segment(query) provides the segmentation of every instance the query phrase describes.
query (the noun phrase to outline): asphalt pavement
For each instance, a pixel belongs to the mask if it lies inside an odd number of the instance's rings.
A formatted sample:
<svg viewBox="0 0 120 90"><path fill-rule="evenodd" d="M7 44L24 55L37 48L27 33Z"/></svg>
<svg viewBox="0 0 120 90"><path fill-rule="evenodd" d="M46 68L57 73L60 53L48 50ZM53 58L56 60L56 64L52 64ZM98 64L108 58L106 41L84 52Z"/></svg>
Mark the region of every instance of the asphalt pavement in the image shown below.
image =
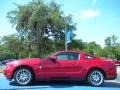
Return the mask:
<svg viewBox="0 0 120 90"><path fill-rule="evenodd" d="M10 81L6 80L2 74L0 74L0 90L57 90L55 89L59 90L63 89L61 90L85 90L83 89L88 90L114 90L112 89L116 90L120 90L120 65L118 69L117 68L118 75L117 79L108 81L105 81L104 85L100 87L96 87L90 86L87 84L83 82L69 81L45 81L35 82L30 86L17 86L15 82L14 81Z"/></svg>

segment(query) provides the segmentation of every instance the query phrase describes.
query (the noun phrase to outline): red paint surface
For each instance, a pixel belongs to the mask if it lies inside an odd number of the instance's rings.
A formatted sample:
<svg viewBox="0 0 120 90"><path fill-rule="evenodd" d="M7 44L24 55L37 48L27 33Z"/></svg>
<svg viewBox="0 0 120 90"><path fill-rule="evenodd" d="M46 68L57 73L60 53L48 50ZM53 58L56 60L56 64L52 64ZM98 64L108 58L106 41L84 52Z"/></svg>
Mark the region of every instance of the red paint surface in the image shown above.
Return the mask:
<svg viewBox="0 0 120 90"><path fill-rule="evenodd" d="M34 58L26 59L22 59L10 62L6 64L6 68L4 68L4 74L8 79L12 79L14 77L12 77L16 69L22 66L26 66L31 68L33 71L35 75L35 79L37 80L40 79L44 79L59 78L63 78L80 79L85 80L89 71L95 68L97 68L103 71L106 77L105 79L115 79L117 74L116 71L116 66L115 66L113 61L102 60L101 58L95 56L95 58L93 59L85 59L85 55L90 55L90 54L83 52L67 51L60 51L58 52L53 54L49 57L55 57L56 54L63 52L72 52L79 53L80 56L78 60L56 60L56 62L51 61L53 60L47 59Z"/></svg>

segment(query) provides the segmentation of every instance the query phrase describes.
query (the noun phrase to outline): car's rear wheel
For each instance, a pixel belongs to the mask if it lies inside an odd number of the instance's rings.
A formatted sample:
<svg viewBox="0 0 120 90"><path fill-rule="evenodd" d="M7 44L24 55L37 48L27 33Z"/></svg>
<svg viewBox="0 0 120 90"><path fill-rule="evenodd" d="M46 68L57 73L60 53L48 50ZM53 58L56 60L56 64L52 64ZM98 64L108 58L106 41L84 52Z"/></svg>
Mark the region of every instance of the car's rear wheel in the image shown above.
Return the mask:
<svg viewBox="0 0 120 90"><path fill-rule="evenodd" d="M18 68L15 72L14 77L15 82L19 85L23 86L30 85L32 83L33 79L33 75L31 69L30 69L27 67L22 67Z"/></svg>
<svg viewBox="0 0 120 90"><path fill-rule="evenodd" d="M88 83L93 86L101 86L104 82L104 74L99 70L95 69L95 70L90 71L87 78Z"/></svg>

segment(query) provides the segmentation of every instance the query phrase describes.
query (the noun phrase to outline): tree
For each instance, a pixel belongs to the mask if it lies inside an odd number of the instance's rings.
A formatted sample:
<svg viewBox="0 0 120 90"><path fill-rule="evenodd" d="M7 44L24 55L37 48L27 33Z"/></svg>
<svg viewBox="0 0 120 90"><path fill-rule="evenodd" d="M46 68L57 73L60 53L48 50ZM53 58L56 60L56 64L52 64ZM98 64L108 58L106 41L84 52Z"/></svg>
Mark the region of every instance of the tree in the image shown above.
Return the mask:
<svg viewBox="0 0 120 90"><path fill-rule="evenodd" d="M104 50L106 53L104 56L108 58L119 59L120 59L120 53L119 55L120 50L119 52L120 48L119 50L120 46L120 45L117 41L117 37L114 35L110 36L112 37L108 37L105 39L105 43L106 47L105 46Z"/></svg>
<svg viewBox="0 0 120 90"><path fill-rule="evenodd" d="M112 35L111 38L112 46L115 46L117 44L116 40L117 42L117 37L114 35Z"/></svg>
<svg viewBox="0 0 120 90"><path fill-rule="evenodd" d="M105 44L107 47L111 47L112 43L111 45L111 37L107 37L105 40Z"/></svg>
<svg viewBox="0 0 120 90"><path fill-rule="evenodd" d="M100 45L98 43L97 45L95 41L87 43L85 45L84 51L88 52L92 54L96 54L97 56L101 56L101 52L100 54L101 50L102 50Z"/></svg>
<svg viewBox="0 0 120 90"><path fill-rule="evenodd" d="M105 45L108 47L115 46L117 44L116 40L117 42L117 37L114 35L110 36L112 37L107 37L105 40Z"/></svg>
<svg viewBox="0 0 120 90"><path fill-rule="evenodd" d="M14 55L15 55L16 58L19 58L19 54L21 49L22 44L18 37L15 35L10 35L8 36L4 36L1 41L2 42L2 46L3 44L5 48L9 50L7 51L9 51Z"/></svg>
<svg viewBox="0 0 120 90"><path fill-rule="evenodd" d="M76 40L78 39L74 39L68 44L68 48L72 50L83 50L85 46L83 41L80 39Z"/></svg>
<svg viewBox="0 0 120 90"><path fill-rule="evenodd" d="M24 36L26 38L35 45L36 49L38 52L38 56L41 56L43 52L47 50L48 42L48 41L52 40L52 41L56 40L64 42L65 32L65 24L67 30L76 30L75 25L72 20L71 16L65 16L63 12L60 8L60 5L59 5L52 1L52 2L46 4L43 0L33 0L33 1L25 5L18 5L16 9L10 12L9 11L7 16L11 24L12 23L16 28L16 29L20 35L20 36ZM62 45L64 45L63 42Z"/></svg>

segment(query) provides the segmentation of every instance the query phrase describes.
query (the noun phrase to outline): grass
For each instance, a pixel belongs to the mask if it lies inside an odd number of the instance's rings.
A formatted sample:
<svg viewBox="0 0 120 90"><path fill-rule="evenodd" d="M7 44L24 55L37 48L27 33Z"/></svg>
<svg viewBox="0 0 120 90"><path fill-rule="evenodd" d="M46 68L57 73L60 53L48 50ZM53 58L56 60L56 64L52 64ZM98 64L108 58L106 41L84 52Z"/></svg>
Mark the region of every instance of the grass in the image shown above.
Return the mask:
<svg viewBox="0 0 120 90"><path fill-rule="evenodd" d="M0 67L0 73L4 72L3 71L3 68Z"/></svg>

